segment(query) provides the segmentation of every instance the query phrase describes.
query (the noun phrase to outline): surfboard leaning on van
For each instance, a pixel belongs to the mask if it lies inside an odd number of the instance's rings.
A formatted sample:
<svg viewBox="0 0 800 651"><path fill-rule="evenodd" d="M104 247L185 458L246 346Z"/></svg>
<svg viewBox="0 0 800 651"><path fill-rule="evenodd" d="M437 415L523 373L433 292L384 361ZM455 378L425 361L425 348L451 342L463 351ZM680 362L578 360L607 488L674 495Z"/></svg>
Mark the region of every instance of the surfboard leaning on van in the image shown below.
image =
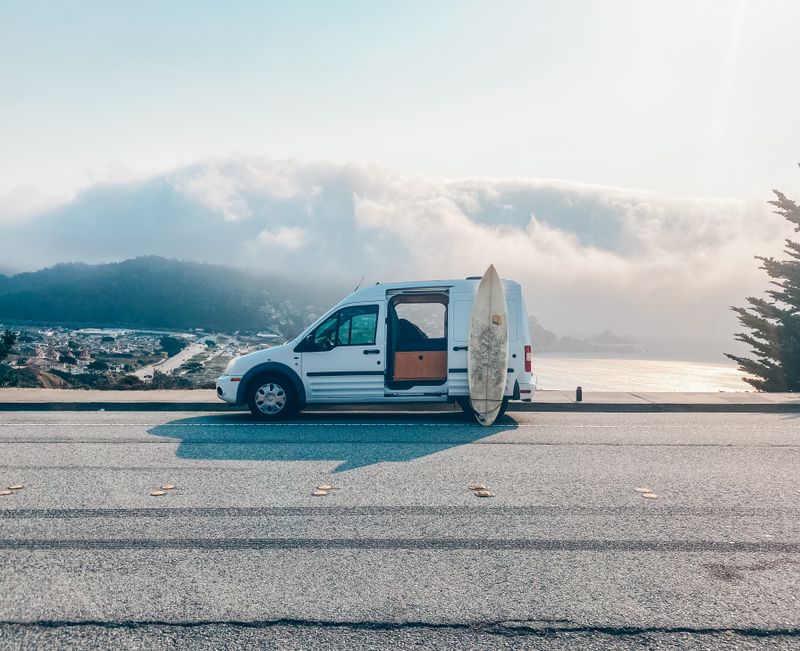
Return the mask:
<svg viewBox="0 0 800 651"><path fill-rule="evenodd" d="M534 389L531 373L531 347L527 311L519 282L500 279L492 266L483 277L379 284L354 291L289 343L233 358L217 383L217 396L230 404L247 405L255 416L268 421L290 417L309 404L354 403L455 402L482 424L490 424L504 412L509 400L531 401Z"/></svg>

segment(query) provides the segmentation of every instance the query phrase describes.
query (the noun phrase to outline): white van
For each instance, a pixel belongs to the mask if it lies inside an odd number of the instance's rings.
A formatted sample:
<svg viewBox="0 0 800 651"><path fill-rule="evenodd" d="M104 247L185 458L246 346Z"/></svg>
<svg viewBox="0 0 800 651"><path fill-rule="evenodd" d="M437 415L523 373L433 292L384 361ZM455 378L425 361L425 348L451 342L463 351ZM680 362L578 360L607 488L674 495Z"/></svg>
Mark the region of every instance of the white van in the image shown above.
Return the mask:
<svg viewBox="0 0 800 651"><path fill-rule="evenodd" d="M228 403L248 406L256 418L275 420L292 415L309 404L326 403L350 403L457 402L467 413L472 413L468 398L467 345L471 312L480 277L463 279L379 284L354 291L290 343L234 358L217 381L217 396ZM526 308L520 285L515 281L503 280L508 310L509 344L509 363L503 412L509 399L531 401L534 388L531 377L531 345Z"/></svg>

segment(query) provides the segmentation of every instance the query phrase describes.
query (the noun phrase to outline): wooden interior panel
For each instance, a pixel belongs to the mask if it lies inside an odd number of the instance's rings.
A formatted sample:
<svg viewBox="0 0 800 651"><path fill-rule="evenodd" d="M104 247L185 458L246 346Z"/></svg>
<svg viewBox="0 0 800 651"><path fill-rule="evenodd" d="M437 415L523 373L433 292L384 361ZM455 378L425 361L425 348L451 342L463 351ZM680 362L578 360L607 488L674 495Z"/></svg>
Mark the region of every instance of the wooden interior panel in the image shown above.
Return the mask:
<svg viewBox="0 0 800 651"><path fill-rule="evenodd" d="M394 380L401 381L424 380L445 380L447 373L447 351L416 351L414 352L396 352L394 362Z"/></svg>

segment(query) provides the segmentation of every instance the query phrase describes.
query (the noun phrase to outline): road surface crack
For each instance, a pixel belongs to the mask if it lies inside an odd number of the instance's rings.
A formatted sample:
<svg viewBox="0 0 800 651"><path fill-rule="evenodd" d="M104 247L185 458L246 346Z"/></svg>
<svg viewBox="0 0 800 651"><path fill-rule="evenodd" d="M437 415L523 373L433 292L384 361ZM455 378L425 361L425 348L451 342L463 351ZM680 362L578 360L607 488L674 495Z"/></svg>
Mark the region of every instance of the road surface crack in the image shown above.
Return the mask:
<svg viewBox="0 0 800 651"><path fill-rule="evenodd" d="M49 629L91 627L118 629L140 629L153 627L174 628L228 627L233 628L273 628L277 627L302 628L346 629L356 631L399 631L408 629L464 631L502 636L549 636L563 634L598 634L612 636L670 635L675 634L706 635L736 635L748 637L800 637L800 627L780 628L734 627L652 626L620 626L586 625L563 619L510 620L463 622L341 620L322 620L295 618L281 618L269 620L238 621L234 620L202 620L188 621L148 620L109 621L95 620L43 620L31 622L1 621L0 626L30 629L40 628Z"/></svg>

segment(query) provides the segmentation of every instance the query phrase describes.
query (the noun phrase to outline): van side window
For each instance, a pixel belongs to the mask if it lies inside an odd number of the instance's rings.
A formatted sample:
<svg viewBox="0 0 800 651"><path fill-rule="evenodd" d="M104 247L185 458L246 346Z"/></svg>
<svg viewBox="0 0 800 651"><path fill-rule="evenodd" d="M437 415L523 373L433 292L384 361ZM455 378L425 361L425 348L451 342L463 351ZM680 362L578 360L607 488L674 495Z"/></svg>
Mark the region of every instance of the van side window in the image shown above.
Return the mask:
<svg viewBox="0 0 800 651"><path fill-rule="evenodd" d="M370 345L375 344L378 314L378 305L373 305L344 308L338 312L337 345L343 346L352 345Z"/></svg>
<svg viewBox="0 0 800 651"><path fill-rule="evenodd" d="M321 323L295 348L295 352L319 352L328 351L336 347L341 346L374 345L376 340L377 325L379 309L378 305L366 305L343 308L327 318Z"/></svg>

